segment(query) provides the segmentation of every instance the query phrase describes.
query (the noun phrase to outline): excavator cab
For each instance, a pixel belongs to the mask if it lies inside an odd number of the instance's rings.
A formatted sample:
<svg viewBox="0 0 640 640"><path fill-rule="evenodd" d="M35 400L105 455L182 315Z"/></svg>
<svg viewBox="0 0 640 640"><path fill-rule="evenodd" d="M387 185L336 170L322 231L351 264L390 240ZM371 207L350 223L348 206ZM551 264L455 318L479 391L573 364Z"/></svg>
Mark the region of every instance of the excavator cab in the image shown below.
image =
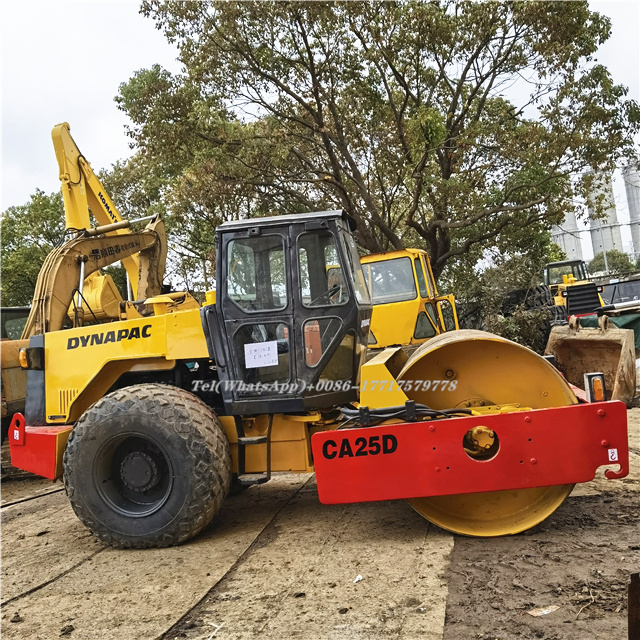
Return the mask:
<svg viewBox="0 0 640 640"><path fill-rule="evenodd" d="M371 313L371 302L353 237L354 221L341 210L306 214L226 222L217 228L216 303L202 308L202 319L209 352L215 362L226 412L233 415L253 415L269 413L286 413L331 407L356 400L360 368L365 359Z"/></svg>

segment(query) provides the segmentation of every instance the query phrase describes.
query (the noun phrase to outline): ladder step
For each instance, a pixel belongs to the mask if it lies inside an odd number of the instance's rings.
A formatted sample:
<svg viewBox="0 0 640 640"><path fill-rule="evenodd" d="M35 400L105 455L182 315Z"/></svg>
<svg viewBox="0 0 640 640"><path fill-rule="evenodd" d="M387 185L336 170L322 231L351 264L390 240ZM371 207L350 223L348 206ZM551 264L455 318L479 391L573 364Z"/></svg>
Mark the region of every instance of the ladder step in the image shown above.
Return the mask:
<svg viewBox="0 0 640 640"><path fill-rule="evenodd" d="M246 445L254 445L267 443L268 438L265 434L264 436L242 437L238 437L238 444Z"/></svg>
<svg viewBox="0 0 640 640"><path fill-rule="evenodd" d="M270 478L270 474L266 473L253 473L251 474L246 474L238 475L237 478L238 483L243 486L247 486L266 483Z"/></svg>

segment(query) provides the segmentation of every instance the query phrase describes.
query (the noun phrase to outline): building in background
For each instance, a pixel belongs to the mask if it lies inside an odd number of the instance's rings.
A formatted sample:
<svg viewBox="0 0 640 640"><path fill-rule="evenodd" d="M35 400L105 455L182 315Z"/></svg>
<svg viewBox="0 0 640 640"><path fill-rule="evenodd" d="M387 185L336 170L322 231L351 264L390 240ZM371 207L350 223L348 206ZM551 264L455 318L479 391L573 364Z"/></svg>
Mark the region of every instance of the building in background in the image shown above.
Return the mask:
<svg viewBox="0 0 640 640"><path fill-rule="evenodd" d="M634 262L640 257L640 170L637 162L626 166L622 171L623 178L625 185L626 196L630 219L630 227L632 239L633 255Z"/></svg>
<svg viewBox="0 0 640 640"><path fill-rule="evenodd" d="M624 253L620 227L617 215L611 176L608 174L598 173L595 178L592 194L587 201L590 219L590 233L594 256L604 251L616 250ZM606 217L598 219L594 218L596 202L601 200Z"/></svg>
<svg viewBox="0 0 640 640"><path fill-rule="evenodd" d="M579 230L577 224L575 213L572 211L566 213L562 225L553 227L551 231L551 240L555 243L563 250L569 260L575 259L582 260L583 256ZM640 226L638 230L640 234Z"/></svg>

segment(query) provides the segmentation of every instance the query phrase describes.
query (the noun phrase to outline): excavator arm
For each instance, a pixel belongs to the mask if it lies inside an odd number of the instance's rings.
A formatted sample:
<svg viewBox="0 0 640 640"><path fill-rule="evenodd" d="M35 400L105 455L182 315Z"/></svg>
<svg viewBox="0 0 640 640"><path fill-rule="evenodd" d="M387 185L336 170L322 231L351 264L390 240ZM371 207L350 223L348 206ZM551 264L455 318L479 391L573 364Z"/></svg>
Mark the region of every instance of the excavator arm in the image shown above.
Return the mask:
<svg viewBox="0 0 640 640"><path fill-rule="evenodd" d="M26 370L21 369L18 357L19 349L28 345L28 339L33 336L63 329L68 318L72 314L74 327L82 325L83 317L97 322L138 313L131 303L123 310L121 297L109 275L101 276L99 270L120 260L127 271L135 299L152 299L161 294L167 251L167 243L164 223L156 218L141 232L130 232L131 223L122 219L110 197L71 137L69 124L63 123L54 127L52 137L59 169L67 230L76 232L75 236L53 251L46 259L39 274L29 315L20 341L4 341L2 351L2 435L4 440L6 423L14 412L23 410L26 393ZM186 308L198 307L197 302L185 293L181 298L173 295L168 301L175 307ZM91 229L90 212L100 226ZM75 291L82 292L71 311Z"/></svg>
<svg viewBox="0 0 640 640"><path fill-rule="evenodd" d="M40 271L33 299L31 311L22 334L22 340L32 336L62 329L75 291L79 289L81 281L110 264L137 256L141 265L140 272L135 274L139 290L145 298L158 295L161 291L166 251L164 224L160 219L156 219L140 232L123 235L90 235L86 232L68 241L48 255Z"/></svg>
<svg viewBox="0 0 640 640"><path fill-rule="evenodd" d="M58 165L65 211L66 228L73 231L91 228L89 210L99 225L109 225L123 220L104 187L81 152L70 134L70 125L65 122L55 126L52 131L52 138ZM122 264L126 270L135 300L140 297L138 289L139 257L135 254L121 260ZM121 235L130 233L124 228L107 233L110 235Z"/></svg>
<svg viewBox="0 0 640 640"><path fill-rule="evenodd" d="M156 218L141 232L131 233L129 221L123 220L105 189L71 136L69 123L60 123L52 129L52 138L59 169L67 229L77 232L76 236L52 252L46 259L38 276L30 314L21 338L62 329L76 290L92 290L96 300L105 284L96 277L100 269L119 261L126 269L135 300L150 298L161 294L167 250L167 243L164 223ZM76 306L74 324L82 324L82 313L98 313L96 304L92 310L84 295L86 310L80 297ZM90 212L100 226L91 228ZM122 300L116 291L117 301Z"/></svg>

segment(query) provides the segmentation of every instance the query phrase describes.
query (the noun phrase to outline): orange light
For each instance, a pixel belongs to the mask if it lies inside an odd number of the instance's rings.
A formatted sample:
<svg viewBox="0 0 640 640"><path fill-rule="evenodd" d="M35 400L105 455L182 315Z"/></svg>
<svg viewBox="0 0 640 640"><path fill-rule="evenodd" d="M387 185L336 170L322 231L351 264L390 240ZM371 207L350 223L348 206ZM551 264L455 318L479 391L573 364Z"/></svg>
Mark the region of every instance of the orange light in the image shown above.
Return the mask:
<svg viewBox="0 0 640 640"><path fill-rule="evenodd" d="M604 401L605 397L604 396L604 387L602 378L598 377L592 378L593 401L599 402Z"/></svg>
<svg viewBox="0 0 640 640"><path fill-rule="evenodd" d="M27 355L26 348L23 348L19 350L19 358L18 356L20 367L23 369L28 369L28 359Z"/></svg>

